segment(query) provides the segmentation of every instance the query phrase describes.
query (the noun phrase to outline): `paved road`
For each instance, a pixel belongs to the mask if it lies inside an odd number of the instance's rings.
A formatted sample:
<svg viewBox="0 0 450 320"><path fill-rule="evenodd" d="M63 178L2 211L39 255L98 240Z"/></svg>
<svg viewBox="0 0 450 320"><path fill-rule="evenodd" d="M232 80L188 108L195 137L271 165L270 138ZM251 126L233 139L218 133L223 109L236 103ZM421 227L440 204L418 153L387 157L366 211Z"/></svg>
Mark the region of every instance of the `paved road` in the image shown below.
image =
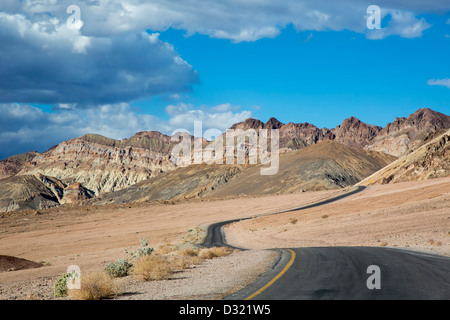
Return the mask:
<svg viewBox="0 0 450 320"><path fill-rule="evenodd" d="M353 299L363 300L390 299L400 300L415 299L450 300L450 258L397 249L377 247L324 247L322 248L296 248L280 250L280 259L275 267L253 284L233 295L227 299L295 300L311 299L315 300L324 299L348 300ZM226 243L222 227L233 222L240 221L246 219L238 219L217 223L210 226L203 245L207 247L218 246L231 246ZM352 192L310 205L277 213L290 212L327 204L364 190L362 186ZM379 282L380 288L369 289L367 283L369 278L373 279L376 275L372 271L368 274L368 266L379 266L379 278L368 283Z"/></svg>
<svg viewBox="0 0 450 320"><path fill-rule="evenodd" d="M397 249L374 247L325 247L323 248L296 248L291 250L296 254L293 263L280 278L260 293L251 298L255 300L353 300L375 300L379 299L388 300L406 300L410 299L419 300L450 300L450 258L425 254ZM252 284L251 289L244 290L231 297L231 299L246 299L266 284L268 279L262 279L258 283ZM367 285L368 278L373 276L373 271L367 272L368 267L374 265L379 267L379 279L380 289L369 289ZM277 269L281 270L285 264L281 264ZM375 281L369 281L370 285Z"/></svg>
<svg viewBox="0 0 450 320"><path fill-rule="evenodd" d="M225 221L213 224L209 226L206 237L201 245L205 247L224 246L236 248L232 246L227 244L225 240L225 236L223 232L223 226L236 222L251 219L249 216L248 218L238 219ZM366 187L362 186L358 186L353 190L341 195L328 199L308 205L303 206L283 211L266 214L264 215L272 215L290 212L303 210L331 203L342 199L349 196L363 191Z"/></svg>

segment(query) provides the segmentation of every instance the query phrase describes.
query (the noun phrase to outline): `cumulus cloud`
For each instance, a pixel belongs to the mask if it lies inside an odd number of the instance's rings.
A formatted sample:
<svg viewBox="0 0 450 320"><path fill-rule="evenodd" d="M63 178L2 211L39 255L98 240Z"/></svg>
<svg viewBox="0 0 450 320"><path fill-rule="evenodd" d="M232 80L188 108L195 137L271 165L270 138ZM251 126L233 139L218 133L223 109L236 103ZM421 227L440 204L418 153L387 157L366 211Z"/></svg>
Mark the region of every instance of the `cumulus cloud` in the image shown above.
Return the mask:
<svg viewBox="0 0 450 320"><path fill-rule="evenodd" d="M125 0L80 0L76 2L81 9L82 19L84 23L83 32L89 36L105 36L145 30L163 31L172 28L184 30L189 34L198 33L217 38L229 39L235 42L254 41L263 38L272 38L278 36L283 28L291 24L298 30L304 31L339 30L344 29L363 33L367 32L365 19L367 7L374 3L369 0L343 0L339 1L331 0L320 1L312 0L281 0L277 1L265 0L210 0L206 2L202 0L159 0L147 1ZM10 11L22 12L33 20L50 14L61 19L67 19L66 8L72 4L73 0L39 0L17 1L8 0L3 6ZM383 10L391 12L399 11L403 13L409 12L416 17L421 14L433 13L446 14L450 9L450 3L446 0L423 1L419 0L404 1L400 0L380 0L376 3ZM393 28L386 35L410 36L419 33ZM417 23L413 20L408 20L411 24L410 29Z"/></svg>
<svg viewBox="0 0 450 320"><path fill-rule="evenodd" d="M229 39L235 42L250 41L277 37L286 26L293 25L298 31L349 30L366 34L369 39L380 39L394 35L409 38L419 37L431 25L418 15L425 13L447 13L450 9L450 2L442 0L428 1L425 6L420 0L404 1L379 1L383 16L390 19L381 30L366 30L367 7L372 3L366 0L356 2L348 0L339 1L287 0L274 1L266 0L210 0L207 4L202 0L155 0L150 2L133 0L77 0L83 25L81 29L70 29L66 23L71 16L66 9L73 4L73 0L29 0L25 1L3 0L0 6L0 41L2 45L0 52L0 103L20 102L25 103L41 103L82 107L89 105L126 102L156 95L177 97L191 89L191 85L198 82L198 76L193 67L178 54L171 45L160 40L159 33L170 28L185 30L188 35L198 33L217 38ZM144 30L153 30L150 34Z"/></svg>
<svg viewBox="0 0 450 320"><path fill-rule="evenodd" d="M0 102L20 102L58 104L72 104L85 105L127 102L137 99L159 94L174 94L189 90L191 85L197 82L197 74L190 65L179 56L171 45L158 39L158 34L138 33L127 33L105 37L83 35L80 30L66 28L66 24L56 18L32 22L22 14L11 14L0 11L0 41L2 45L0 52Z"/></svg>
<svg viewBox="0 0 450 320"><path fill-rule="evenodd" d="M395 10L381 10L384 17L388 16L389 18L388 24L380 29L369 30L371 31L366 34L369 39L383 39L389 36L398 35L404 38L414 38L421 37L425 30L432 26L426 22L424 18L416 18L412 12L407 12Z"/></svg>
<svg viewBox="0 0 450 320"><path fill-rule="evenodd" d="M43 151L65 140L71 139L89 133L96 133L110 138L117 139L129 138L137 132L142 131L156 130L169 135L178 129L184 129L189 131L193 134L194 121L202 121L203 130L214 129L224 131L237 122L243 121L252 115L250 111L238 111L239 107L235 107L228 104L210 107L195 108L191 105L181 103L177 105L170 105L165 108L169 116L169 120L163 120L153 115L138 113L128 103L106 104L87 109L74 109L69 106L46 112L39 107L28 104L10 103L12 104L0 104L0 147L0 160L11 155L35 150Z"/></svg>
<svg viewBox="0 0 450 320"><path fill-rule="evenodd" d="M172 132L178 129L184 129L194 134L194 121L201 121L203 130L216 129L223 132L235 123L243 121L252 116L251 111L246 111L246 110L239 112L240 107L231 105L227 103L212 107L207 107L193 108L193 106L182 103L178 103L180 104L168 106L165 111L171 116L166 125L171 128Z"/></svg>
<svg viewBox="0 0 450 320"><path fill-rule="evenodd" d="M427 81L427 84L431 86L446 86L444 87L450 88L450 79L448 78L444 78L446 79L431 79Z"/></svg>

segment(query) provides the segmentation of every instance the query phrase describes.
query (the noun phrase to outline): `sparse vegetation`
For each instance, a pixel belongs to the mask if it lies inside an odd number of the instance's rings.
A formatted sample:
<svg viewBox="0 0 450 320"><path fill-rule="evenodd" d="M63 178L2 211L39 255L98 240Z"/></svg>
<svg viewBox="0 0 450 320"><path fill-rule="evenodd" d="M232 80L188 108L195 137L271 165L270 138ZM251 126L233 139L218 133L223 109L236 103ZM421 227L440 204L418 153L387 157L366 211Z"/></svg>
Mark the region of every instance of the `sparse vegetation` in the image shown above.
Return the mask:
<svg viewBox="0 0 450 320"><path fill-rule="evenodd" d="M105 266L104 270L110 277L115 278L128 276L133 266L134 265L127 260L125 259L120 259L115 262L110 263Z"/></svg>
<svg viewBox="0 0 450 320"><path fill-rule="evenodd" d="M62 297L67 296L68 292L68 288L67 284L70 280L74 280L75 278L75 273L64 273L66 274L62 274L62 276L55 281L54 288L54 296L57 297Z"/></svg>
<svg viewBox="0 0 450 320"><path fill-rule="evenodd" d="M175 245L171 244L165 244L161 246L157 249L157 251L158 253L163 254L167 254L176 250L177 250L177 247Z"/></svg>
<svg viewBox="0 0 450 320"><path fill-rule="evenodd" d="M290 221L291 224L295 225L298 221L298 219L296 218L291 218Z"/></svg>
<svg viewBox="0 0 450 320"><path fill-rule="evenodd" d="M442 242L441 241L437 241L433 239L429 239L428 242L430 245L438 246L442 245Z"/></svg>
<svg viewBox="0 0 450 320"><path fill-rule="evenodd" d="M83 274L83 278L81 284L81 288L77 289L69 290L69 296L74 299L79 300L98 300L102 299L109 298L119 295L121 291L119 286L116 281L105 272L103 271L98 271L90 273L86 274Z"/></svg>
<svg viewBox="0 0 450 320"><path fill-rule="evenodd" d="M199 250L200 249L194 248L185 248L178 251L179 256L180 255L185 256L192 256L190 257L198 256Z"/></svg>
<svg viewBox="0 0 450 320"><path fill-rule="evenodd" d="M226 247L213 247L211 248L205 248L200 250L198 254L199 257L203 259L211 259L216 257L220 257L230 255L233 251L233 249Z"/></svg>
<svg viewBox="0 0 450 320"><path fill-rule="evenodd" d="M132 270L132 274L135 278L146 281L155 280L161 280L167 278L173 273L174 269L169 260L165 257L156 253L155 255L144 255L137 259Z"/></svg>
<svg viewBox="0 0 450 320"><path fill-rule="evenodd" d="M141 257L142 256L150 255L153 253L154 249L148 246L149 241L148 239L140 238L141 248L139 248L131 252L130 252L127 250L125 250L125 253L130 254L133 259L137 259Z"/></svg>

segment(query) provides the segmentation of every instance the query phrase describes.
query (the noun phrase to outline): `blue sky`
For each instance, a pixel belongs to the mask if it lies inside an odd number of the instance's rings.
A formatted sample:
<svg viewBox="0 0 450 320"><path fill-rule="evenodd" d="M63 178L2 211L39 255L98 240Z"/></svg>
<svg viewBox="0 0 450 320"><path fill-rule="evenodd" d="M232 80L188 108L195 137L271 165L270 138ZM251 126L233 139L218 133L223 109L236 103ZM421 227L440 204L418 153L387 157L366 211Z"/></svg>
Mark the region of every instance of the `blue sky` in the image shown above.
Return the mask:
<svg viewBox="0 0 450 320"><path fill-rule="evenodd" d="M213 128L224 130L234 123L251 117L266 121L273 116L283 122L308 122L320 127L333 128L352 115L367 123L384 126L398 117L407 116L423 106L450 115L450 3L445 0L378 1L382 17L381 30L368 30L366 25L368 0L340 1L284 0L280 1L256 0L212 1L190 0L178 1L164 0L144 1L92 0L69 1L7 1L0 3L0 40L3 44L0 50L0 158L32 150L43 151L62 141L89 133L96 133L117 139L128 138L138 131L156 130L169 134L180 128L191 130L194 120L202 120L204 129ZM81 29L69 29L67 7L72 4L80 6Z"/></svg>
<svg viewBox="0 0 450 320"><path fill-rule="evenodd" d="M194 86L194 91L188 100L196 105L217 105L224 101L252 110L253 116L265 121L273 116L284 122L309 122L321 127L334 127L347 117L354 116L368 123L384 126L399 116L407 116L422 107L428 107L450 115L450 88L426 85L428 79L445 78L450 72L450 39L444 37L445 32L450 33L450 26L442 22L442 17L431 17L426 20L440 22L442 26L441 30L431 30L418 39L407 39L396 36L380 40L369 40L363 35L348 31L306 32L297 32L288 26L276 39L263 39L256 42L233 44L229 40L213 39L203 35L185 37L183 31L170 30L161 34L160 38L174 45L177 51L199 71L200 84Z"/></svg>

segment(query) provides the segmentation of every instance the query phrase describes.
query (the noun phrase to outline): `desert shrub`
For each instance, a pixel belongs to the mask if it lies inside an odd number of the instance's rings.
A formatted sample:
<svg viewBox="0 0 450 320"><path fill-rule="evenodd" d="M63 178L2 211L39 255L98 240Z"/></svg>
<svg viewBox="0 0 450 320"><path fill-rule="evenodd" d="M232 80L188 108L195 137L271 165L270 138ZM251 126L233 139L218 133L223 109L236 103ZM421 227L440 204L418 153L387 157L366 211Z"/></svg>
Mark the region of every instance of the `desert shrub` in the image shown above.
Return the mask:
<svg viewBox="0 0 450 320"><path fill-rule="evenodd" d="M161 246L156 251L161 254L166 254L170 253L174 251L176 251L177 247L173 245L169 244L165 244Z"/></svg>
<svg viewBox="0 0 450 320"><path fill-rule="evenodd" d="M198 254L198 257L202 259L212 259L214 256L212 252L209 248L203 248L205 249L201 249Z"/></svg>
<svg viewBox="0 0 450 320"><path fill-rule="evenodd" d="M210 249L213 253L215 257L218 257L227 256L233 253L234 250L230 248L226 247L214 247Z"/></svg>
<svg viewBox="0 0 450 320"><path fill-rule="evenodd" d="M179 255L188 256L193 257L198 256L199 253L199 249L191 248L185 248L179 251L178 252Z"/></svg>
<svg viewBox="0 0 450 320"><path fill-rule="evenodd" d="M192 264L189 258L191 258L189 256L173 255L167 258L173 270L181 270L189 268Z"/></svg>
<svg viewBox="0 0 450 320"><path fill-rule="evenodd" d="M62 274L62 276L55 281L54 288L54 296L57 297L63 297L67 295L68 293L68 287L67 285L68 281L74 280L76 276L75 273L64 273L66 274Z"/></svg>
<svg viewBox="0 0 450 320"><path fill-rule="evenodd" d="M137 259L141 257L142 256L150 255L153 253L154 249L148 246L148 244L149 240L147 239L141 238L140 241L141 244L141 248L139 248L131 252L130 252L127 250L125 250L126 253L131 255L132 258Z"/></svg>
<svg viewBox="0 0 450 320"><path fill-rule="evenodd" d="M115 262L110 263L105 266L104 271L110 276L114 278L127 276L130 272L130 271L133 266L133 264L129 262L125 259L120 259Z"/></svg>
<svg viewBox="0 0 450 320"><path fill-rule="evenodd" d="M169 260L165 257L160 255L154 254L156 255L144 255L138 258L135 262L132 270L132 274L134 277L145 281L166 279L168 277L173 273L174 269L172 265Z"/></svg>
<svg viewBox="0 0 450 320"><path fill-rule="evenodd" d="M203 259L211 259L216 257L220 257L230 255L233 251L233 249L226 247L213 247L211 248L205 248L200 250L198 254L199 257Z"/></svg>
<svg viewBox="0 0 450 320"><path fill-rule="evenodd" d="M77 289L69 290L69 296L74 299L79 300L98 300L112 297L116 296L120 293L120 289L112 277L109 276L106 272L102 271L98 271L90 273L83 274L83 278L81 282L81 288Z"/></svg>

